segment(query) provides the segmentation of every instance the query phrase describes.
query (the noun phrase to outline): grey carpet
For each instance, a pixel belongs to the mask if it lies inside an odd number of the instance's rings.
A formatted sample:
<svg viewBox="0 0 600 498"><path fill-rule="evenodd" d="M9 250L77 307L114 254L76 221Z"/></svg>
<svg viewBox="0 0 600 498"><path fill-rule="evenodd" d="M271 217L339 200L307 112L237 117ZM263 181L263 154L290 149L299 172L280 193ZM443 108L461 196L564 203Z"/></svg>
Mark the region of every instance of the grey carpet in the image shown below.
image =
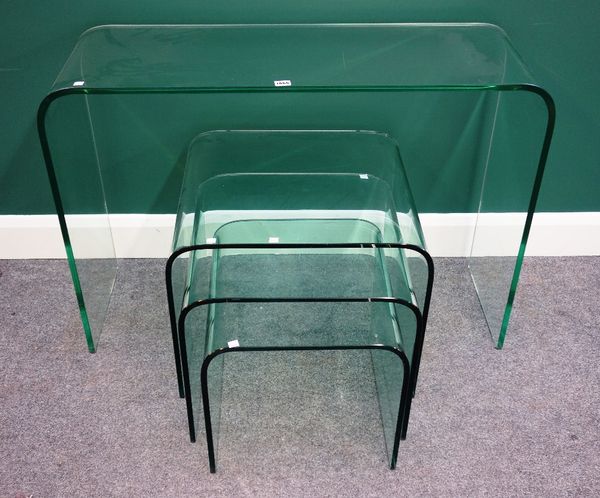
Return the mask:
<svg viewBox="0 0 600 498"><path fill-rule="evenodd" d="M361 355L351 358L341 353L298 353L292 357L245 357L248 369L228 372L222 410L217 474L209 475L204 440L189 444L184 403L177 395L163 286L162 261L123 261L98 354L87 354L66 264L62 261L1 261L0 268L0 497L123 496L600 496L600 298L600 258L533 258L526 261L505 350L494 351L462 260L436 260L436 282L419 380L406 442L401 442L397 470L388 471L373 382L366 382L369 369ZM349 374L348 361L356 366Z"/></svg>

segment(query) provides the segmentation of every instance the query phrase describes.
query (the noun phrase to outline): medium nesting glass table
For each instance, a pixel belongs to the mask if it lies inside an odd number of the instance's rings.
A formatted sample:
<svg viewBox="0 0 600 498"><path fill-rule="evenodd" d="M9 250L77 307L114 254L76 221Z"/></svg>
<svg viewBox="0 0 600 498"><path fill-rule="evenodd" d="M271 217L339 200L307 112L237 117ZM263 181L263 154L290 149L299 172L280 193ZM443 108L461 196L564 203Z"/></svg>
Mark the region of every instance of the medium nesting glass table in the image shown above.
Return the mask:
<svg viewBox="0 0 600 498"><path fill-rule="evenodd" d="M428 269L416 206L420 213L469 213L471 222L463 234L469 270L495 347L503 347L524 254L554 128L555 110L551 96L536 82L502 30L495 25L475 23L436 24L141 25L98 26L83 33L38 111L39 134L89 350L95 351L106 316L117 269L110 215L117 213L178 213L169 274L170 308L180 391L187 400L191 434L194 438L198 397L207 401L211 382L198 386L190 378L200 381L201 362L191 360L200 354L188 338L189 326L178 326L187 302L211 301L184 312L197 329L212 331L210 351L266 347L258 338L233 338L240 343L230 347L223 331L244 306L256 306L258 299L300 300L295 306L323 306L335 298L354 299L341 305L368 309L367 336L342 341L334 337L294 342L293 327L280 337L288 348L382 346L400 340L392 322L402 315L411 336L403 341L406 370L398 378L410 378L389 405L394 407L386 437L392 467L398 440L405 433L410 401L403 389L414 390L422 332L408 305L414 302L424 322ZM521 227L519 237L511 237L492 221L509 212ZM350 268L369 278L352 278L344 284L342 268ZM233 287L240 301L224 303ZM305 276L307 267L321 273L322 279ZM273 276L285 272L286 287ZM407 175L393 166L402 163ZM390 149L402 160L390 159ZM251 273L262 283L246 278Z"/></svg>

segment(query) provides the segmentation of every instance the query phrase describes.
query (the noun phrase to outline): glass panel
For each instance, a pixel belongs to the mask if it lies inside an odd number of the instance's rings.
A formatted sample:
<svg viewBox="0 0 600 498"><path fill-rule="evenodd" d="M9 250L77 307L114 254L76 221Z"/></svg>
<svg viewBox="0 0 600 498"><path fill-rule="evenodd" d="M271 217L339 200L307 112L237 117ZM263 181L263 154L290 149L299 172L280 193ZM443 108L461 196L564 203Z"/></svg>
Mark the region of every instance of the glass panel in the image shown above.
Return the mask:
<svg viewBox="0 0 600 498"><path fill-rule="evenodd" d="M494 342L498 348L502 347L507 328L529 229L527 212L533 214L531 192L537 195L540 179L532 166L538 159L546 124L544 103L536 94L526 93L497 94L487 102L492 108L488 115L488 138L482 141L483 151L486 155L481 161L485 166L481 176L482 188L473 190L480 193L477 222L469 259L469 266L475 287ZM528 122L525 130L513 125L520 122Z"/></svg>
<svg viewBox="0 0 600 498"><path fill-rule="evenodd" d="M85 31L57 80L56 87L70 86L76 81L83 81L88 88L206 88L273 87L274 81L289 80L293 86L325 86L329 87L399 85L405 86L424 85L497 85L509 81L530 82L531 77L518 56L507 41L505 33L497 26L473 23L467 24L446 23L442 24L264 25L102 26Z"/></svg>
<svg viewBox="0 0 600 498"><path fill-rule="evenodd" d="M212 288L213 266L214 259L205 251L194 251L179 256L173 265L172 284L175 308L175 317L178 328L178 335L179 343L175 349L181 351L181 364L185 381L184 389L180 390L181 395L185 390L188 414L190 437L193 442L201 431L198 426L198 421L202 420L202 407L201 370L205 357L212 352L212 340L214 328L214 306L199 306L183 316L181 311L192 302L190 298L190 283L194 282L199 286L203 286L209 294Z"/></svg>
<svg viewBox="0 0 600 498"><path fill-rule="evenodd" d="M116 275L117 266L108 216L100 167L95 140L95 131L89 111L88 99L77 96L68 96L52 104L46 116L47 144L52 150L52 164L47 164L60 219L68 231L62 231L89 351L94 352L102 329Z"/></svg>
<svg viewBox="0 0 600 498"><path fill-rule="evenodd" d="M212 326L209 318L210 310L207 306L195 309L187 316L185 326L180 334L181 347L185 352L185 356L182 361L184 370L184 378L189 375L189 384L185 385L186 394L190 393L187 399L188 419L190 423L190 437L193 442L204 431L198 425L203 420L202 407L201 371L204 359L207 353L207 346L212 330Z"/></svg>
<svg viewBox="0 0 600 498"><path fill-rule="evenodd" d="M398 446L401 435L399 428L398 419L403 416L400 410L403 382L405 374L400 358L394 352L383 350L371 350L371 356L383 428L384 437L389 466L393 469L396 465Z"/></svg>
<svg viewBox="0 0 600 498"><path fill-rule="evenodd" d="M208 444L213 444L213 461L208 462L213 473L216 467L216 461L218 454L219 439L220 433L221 412L223 393L224 372L227 361L231 355L222 354L217 356L211 361L207 371L207 377L206 381L207 385L208 401L210 410L211 438L207 438ZM199 418L196 420L204 420Z"/></svg>

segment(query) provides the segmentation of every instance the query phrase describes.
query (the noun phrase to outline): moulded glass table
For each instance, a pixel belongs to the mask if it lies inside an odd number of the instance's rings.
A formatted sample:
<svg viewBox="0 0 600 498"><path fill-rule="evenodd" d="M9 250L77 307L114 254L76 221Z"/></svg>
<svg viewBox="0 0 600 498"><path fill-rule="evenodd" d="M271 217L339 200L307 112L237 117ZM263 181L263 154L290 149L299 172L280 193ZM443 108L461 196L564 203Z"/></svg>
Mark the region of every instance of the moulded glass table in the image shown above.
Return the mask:
<svg viewBox="0 0 600 498"><path fill-rule="evenodd" d="M502 348L556 116L551 96L539 87L501 29L490 24L363 24L127 26L100 26L84 32L39 110L37 124L89 349L94 351L102 329L117 268L108 213L175 213L187 146L200 132L222 129L374 130L388 135L399 144L419 212L471 212L478 221L492 213L519 213L523 232L518 240L506 240L502 232L491 233L476 220L468 233L469 267L495 346ZM489 249L509 246L500 255Z"/></svg>

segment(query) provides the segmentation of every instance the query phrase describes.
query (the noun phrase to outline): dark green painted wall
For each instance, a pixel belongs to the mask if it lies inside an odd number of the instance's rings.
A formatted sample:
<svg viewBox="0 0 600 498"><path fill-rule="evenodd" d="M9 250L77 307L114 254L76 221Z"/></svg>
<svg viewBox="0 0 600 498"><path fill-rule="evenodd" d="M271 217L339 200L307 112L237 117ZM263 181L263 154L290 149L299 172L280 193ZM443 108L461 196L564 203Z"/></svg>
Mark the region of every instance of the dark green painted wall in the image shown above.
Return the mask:
<svg viewBox="0 0 600 498"><path fill-rule="evenodd" d="M478 21L495 23L503 27L540 82L555 97L558 113L557 127L538 206L540 211L600 211L600 92L596 91L600 83L600 4L595 0L577 0L567 3L554 0L543 0L490 2L482 0L361 0L306 0L302 2L286 0L257 1L237 0L222 2L172 0L168 2L153 0L135 2L119 0L69 2L65 0L0 0L0 110L0 214L51 213L53 208L35 128L36 107L47 91L80 33L93 25L115 23L371 22L411 22Z"/></svg>

